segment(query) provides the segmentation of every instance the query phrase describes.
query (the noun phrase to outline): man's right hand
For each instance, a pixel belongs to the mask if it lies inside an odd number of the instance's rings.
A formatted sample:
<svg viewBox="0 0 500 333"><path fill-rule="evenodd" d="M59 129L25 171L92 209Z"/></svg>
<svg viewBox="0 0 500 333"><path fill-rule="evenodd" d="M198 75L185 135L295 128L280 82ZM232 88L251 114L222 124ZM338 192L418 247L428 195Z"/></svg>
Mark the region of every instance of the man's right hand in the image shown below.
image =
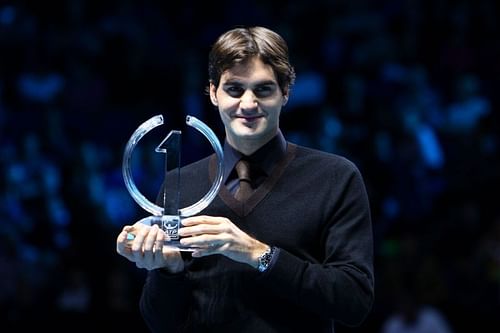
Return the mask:
<svg viewBox="0 0 500 333"><path fill-rule="evenodd" d="M168 237L164 231L159 228L157 224L154 224L149 220L157 217L151 216L137 222L133 225L129 225L125 226L117 238L117 252L129 260L135 263L137 267L151 270L159 268L163 268L172 273L176 273L181 272L184 268L184 263L179 252L167 246L163 246ZM131 240L129 234L135 235Z"/></svg>

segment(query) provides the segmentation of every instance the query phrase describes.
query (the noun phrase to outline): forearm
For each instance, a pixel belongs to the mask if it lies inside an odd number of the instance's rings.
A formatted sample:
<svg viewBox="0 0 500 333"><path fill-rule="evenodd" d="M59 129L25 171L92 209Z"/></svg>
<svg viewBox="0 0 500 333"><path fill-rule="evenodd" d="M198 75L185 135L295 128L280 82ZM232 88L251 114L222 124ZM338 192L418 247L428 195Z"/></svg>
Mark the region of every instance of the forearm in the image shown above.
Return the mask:
<svg viewBox="0 0 500 333"><path fill-rule="evenodd" d="M269 271L262 275L262 282L274 293L280 297L289 300L295 304L326 318L331 318L342 322L348 325L357 325L366 317L372 306L374 295L372 276L355 265L349 264L315 264L307 262L280 248L279 256Z"/></svg>

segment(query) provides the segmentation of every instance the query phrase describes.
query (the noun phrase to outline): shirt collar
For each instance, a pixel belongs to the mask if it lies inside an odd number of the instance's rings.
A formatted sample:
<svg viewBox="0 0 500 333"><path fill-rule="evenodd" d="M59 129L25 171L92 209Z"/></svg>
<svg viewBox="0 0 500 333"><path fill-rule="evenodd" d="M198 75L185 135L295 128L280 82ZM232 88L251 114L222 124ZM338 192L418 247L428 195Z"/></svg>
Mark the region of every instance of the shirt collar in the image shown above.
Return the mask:
<svg viewBox="0 0 500 333"><path fill-rule="evenodd" d="M257 164L263 172L269 175L276 164L286 153L286 141L281 131L278 129L278 133L267 143L251 155L246 157L253 163ZM223 153L224 151L224 174L223 183L226 183L235 165L244 155L229 144L226 139L224 142Z"/></svg>

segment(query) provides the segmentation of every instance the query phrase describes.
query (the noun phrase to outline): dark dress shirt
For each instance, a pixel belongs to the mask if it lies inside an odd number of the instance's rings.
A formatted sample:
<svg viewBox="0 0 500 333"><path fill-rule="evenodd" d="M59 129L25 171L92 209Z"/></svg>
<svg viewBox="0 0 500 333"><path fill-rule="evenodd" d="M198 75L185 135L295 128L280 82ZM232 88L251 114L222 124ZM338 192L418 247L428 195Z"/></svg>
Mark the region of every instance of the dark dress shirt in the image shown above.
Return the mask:
<svg viewBox="0 0 500 333"><path fill-rule="evenodd" d="M250 156L246 156L231 146L226 140L223 147L224 155L224 173L223 182L231 193L235 193L239 183L235 168L236 163L243 157L250 161L252 168L257 168L259 172L255 172L257 178L252 180L253 186L255 188L262 184L271 173L272 169L276 166L278 161L286 154L287 143L281 131L277 131L279 132L266 144L251 155Z"/></svg>

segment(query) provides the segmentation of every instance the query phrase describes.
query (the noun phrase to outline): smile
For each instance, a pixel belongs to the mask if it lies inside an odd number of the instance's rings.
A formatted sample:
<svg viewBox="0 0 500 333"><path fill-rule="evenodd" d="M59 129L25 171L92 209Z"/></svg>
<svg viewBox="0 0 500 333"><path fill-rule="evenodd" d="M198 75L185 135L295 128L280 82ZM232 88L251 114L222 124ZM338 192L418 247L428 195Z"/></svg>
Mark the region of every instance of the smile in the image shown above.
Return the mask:
<svg viewBox="0 0 500 333"><path fill-rule="evenodd" d="M263 117L263 115L259 114L257 115L238 115L234 118L243 119L246 121L253 121L255 120Z"/></svg>

